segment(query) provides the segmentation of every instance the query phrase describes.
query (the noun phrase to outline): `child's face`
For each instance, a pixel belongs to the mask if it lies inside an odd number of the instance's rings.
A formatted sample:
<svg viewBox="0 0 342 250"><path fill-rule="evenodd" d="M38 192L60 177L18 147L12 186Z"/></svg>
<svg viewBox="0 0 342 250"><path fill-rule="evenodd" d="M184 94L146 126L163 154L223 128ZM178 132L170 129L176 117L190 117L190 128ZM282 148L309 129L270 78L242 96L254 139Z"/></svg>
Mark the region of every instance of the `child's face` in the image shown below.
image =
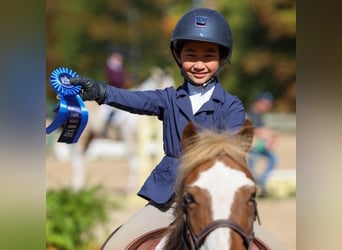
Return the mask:
<svg viewBox="0 0 342 250"><path fill-rule="evenodd" d="M196 41L186 41L180 53L180 62L184 71L193 82L199 85L203 84L211 78L216 72L219 68L221 64L220 59L219 49L218 45L213 43Z"/></svg>

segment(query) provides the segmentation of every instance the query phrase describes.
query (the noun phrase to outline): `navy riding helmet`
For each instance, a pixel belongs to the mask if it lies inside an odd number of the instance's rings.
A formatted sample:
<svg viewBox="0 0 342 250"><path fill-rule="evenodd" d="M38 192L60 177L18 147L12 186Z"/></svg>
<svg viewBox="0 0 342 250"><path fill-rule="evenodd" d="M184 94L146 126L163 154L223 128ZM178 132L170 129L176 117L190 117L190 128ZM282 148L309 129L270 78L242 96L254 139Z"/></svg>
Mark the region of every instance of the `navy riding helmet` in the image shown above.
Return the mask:
<svg viewBox="0 0 342 250"><path fill-rule="evenodd" d="M216 11L212 9L202 8L197 8L189 11L183 15L176 25L170 40L170 49L173 56L179 66L180 64L177 58L178 58L182 45L182 40L191 40L209 42L217 44L220 46L220 53L221 57L225 62L230 61L232 53L232 35L230 27L228 23L222 15Z"/></svg>

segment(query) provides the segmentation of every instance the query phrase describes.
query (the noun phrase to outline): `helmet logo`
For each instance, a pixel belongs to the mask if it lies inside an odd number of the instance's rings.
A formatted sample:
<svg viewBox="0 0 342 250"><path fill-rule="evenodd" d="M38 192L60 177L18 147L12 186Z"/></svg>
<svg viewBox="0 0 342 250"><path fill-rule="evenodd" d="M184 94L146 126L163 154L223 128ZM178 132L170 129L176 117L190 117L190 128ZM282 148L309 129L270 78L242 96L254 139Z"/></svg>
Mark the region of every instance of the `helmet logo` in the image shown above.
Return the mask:
<svg viewBox="0 0 342 250"><path fill-rule="evenodd" d="M208 20L208 17L202 16L196 16L196 26L205 26Z"/></svg>

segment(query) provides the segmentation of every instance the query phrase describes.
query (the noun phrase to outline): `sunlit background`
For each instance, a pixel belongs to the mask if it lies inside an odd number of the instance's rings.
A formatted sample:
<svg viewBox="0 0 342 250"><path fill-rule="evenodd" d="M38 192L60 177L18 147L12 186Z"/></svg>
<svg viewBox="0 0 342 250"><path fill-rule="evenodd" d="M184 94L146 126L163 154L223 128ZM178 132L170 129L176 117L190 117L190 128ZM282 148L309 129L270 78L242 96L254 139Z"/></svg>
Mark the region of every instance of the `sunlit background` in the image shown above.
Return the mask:
<svg viewBox="0 0 342 250"><path fill-rule="evenodd" d="M273 93L276 99L274 111L281 112L296 112L296 1L292 0L272 1L175 1L171 0L127 1L58 1L46 0L46 84L49 85L49 76L56 67L64 66L73 69L80 74L99 79L105 80L104 69L106 58L110 52L117 51L124 55L126 69L132 79L133 85L137 85L148 76L152 67L157 66L170 70L177 80L176 85L182 83L178 70L169 50L169 41L174 27L179 18L188 10L193 7L204 7L215 8L225 16L231 27L233 35L233 47L232 64L224 70L220 78L222 85L231 92L239 96L246 105L250 104L255 94L265 89ZM55 101L55 93L47 85L47 105Z"/></svg>
<svg viewBox="0 0 342 250"><path fill-rule="evenodd" d="M191 8L198 7L214 8L224 15L232 29L233 37L233 52L231 64L226 66L218 78L223 87L243 101L247 109L250 107L255 96L264 90L272 93L275 99L273 107L266 120L268 125L280 133L280 142L275 152L280 156L277 172L269 182L269 188L273 194L273 198L259 202L264 225L291 250L295 250L296 158L296 1L291 0L271 1L175 1L171 0L127 1L58 1L46 0L46 112L47 124L55 117L54 108L57 102L56 95L50 85L50 73L58 67L69 67L79 74L106 81L105 64L110 53L117 52L123 55L125 71L129 77L131 87L136 88L151 76L151 70L158 67L173 77L175 86L181 85L183 81L169 49L172 31L180 17ZM47 135L46 170L47 200L46 245L48 249L97 249L110 229L116 226L144 203L135 196L136 191L160 157L154 150L152 159L141 155L141 148L149 148L148 144L137 141L138 147L139 160L134 162L140 168L138 185L127 194L126 188L130 175L127 164L133 160L135 156L125 154L125 145L117 136L115 141L94 140L90 145L82 171L75 169L75 149L56 143L58 134ZM136 129L142 141L149 141L147 135L150 127L157 131L156 123L139 120L140 127ZM95 184L100 186L100 193L108 196L101 197L92 189ZM95 206L91 206L85 202L90 199ZM285 224L283 228L277 227L277 222ZM95 115L90 111L90 119ZM287 214L282 219L280 213ZM158 133L151 136L158 138Z"/></svg>

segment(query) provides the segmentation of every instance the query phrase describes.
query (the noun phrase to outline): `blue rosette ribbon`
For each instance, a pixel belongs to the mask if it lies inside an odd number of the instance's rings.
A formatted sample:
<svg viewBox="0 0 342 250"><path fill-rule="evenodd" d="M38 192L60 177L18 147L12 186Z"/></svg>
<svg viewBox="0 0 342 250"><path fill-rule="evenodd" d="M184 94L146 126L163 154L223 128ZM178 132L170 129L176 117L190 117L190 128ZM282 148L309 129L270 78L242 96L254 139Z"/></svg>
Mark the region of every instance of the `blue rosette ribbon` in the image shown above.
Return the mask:
<svg viewBox="0 0 342 250"><path fill-rule="evenodd" d="M79 95L79 93L81 90L81 86L74 86L69 83L69 79L78 76L78 74L72 70L64 67L55 69L51 74L50 82L53 89L57 92L57 96L60 101L57 114L55 118L52 122L46 129L46 133L49 134L59 128L62 128L62 132L57 142L69 143L76 143L81 135L88 121L88 111L82 99Z"/></svg>

